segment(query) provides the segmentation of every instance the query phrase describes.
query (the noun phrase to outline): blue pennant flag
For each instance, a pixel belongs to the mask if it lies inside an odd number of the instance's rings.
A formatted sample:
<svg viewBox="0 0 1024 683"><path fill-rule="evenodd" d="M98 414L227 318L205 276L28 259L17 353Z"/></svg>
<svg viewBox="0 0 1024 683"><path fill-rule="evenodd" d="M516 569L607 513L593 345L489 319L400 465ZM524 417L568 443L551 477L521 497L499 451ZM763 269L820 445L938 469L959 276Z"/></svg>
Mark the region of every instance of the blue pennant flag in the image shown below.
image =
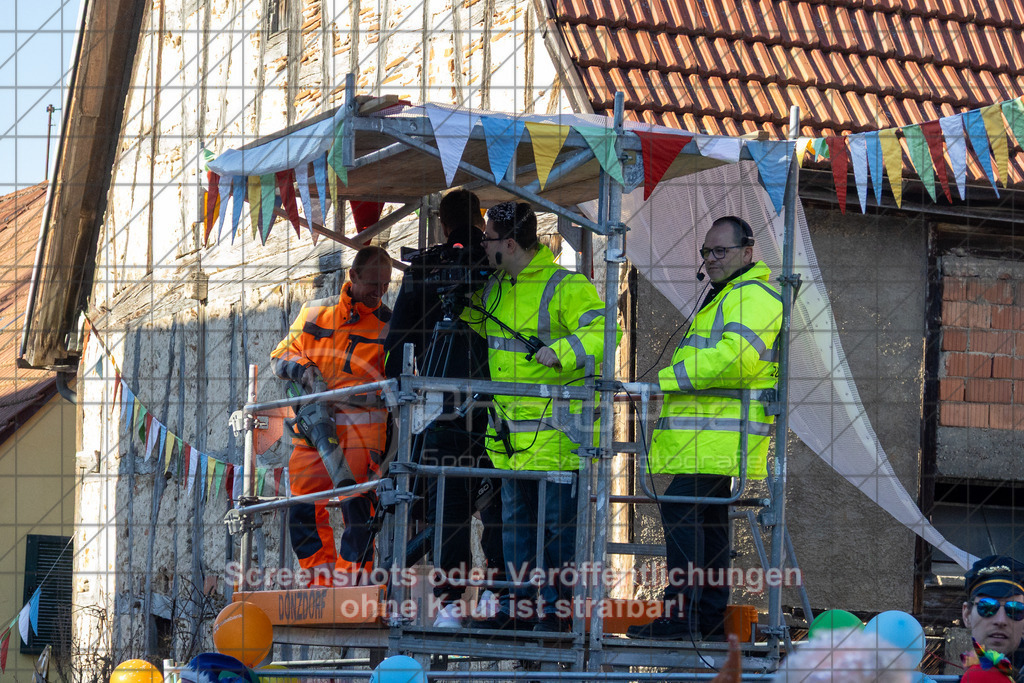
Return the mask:
<svg viewBox="0 0 1024 683"><path fill-rule="evenodd" d="M781 140L777 141L747 141L746 146L757 166L759 178L762 185L771 199L776 212L781 212L783 207L789 169L789 164L795 148L795 141Z"/></svg>

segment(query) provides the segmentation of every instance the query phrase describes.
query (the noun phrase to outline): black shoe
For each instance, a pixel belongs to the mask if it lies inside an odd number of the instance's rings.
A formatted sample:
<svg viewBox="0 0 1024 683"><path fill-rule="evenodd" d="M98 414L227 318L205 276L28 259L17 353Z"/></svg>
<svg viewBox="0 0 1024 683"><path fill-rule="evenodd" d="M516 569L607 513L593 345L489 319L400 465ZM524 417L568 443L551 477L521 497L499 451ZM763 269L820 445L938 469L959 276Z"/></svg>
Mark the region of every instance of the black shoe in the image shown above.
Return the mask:
<svg viewBox="0 0 1024 683"><path fill-rule="evenodd" d="M570 632L572 629L572 620L568 618L563 618L551 613L544 616L533 628L533 632L561 633Z"/></svg>
<svg viewBox="0 0 1024 683"><path fill-rule="evenodd" d="M685 620L677 620L665 617L661 617L647 624L630 626L627 630L627 637L639 639L668 640L678 640L692 638L699 641L701 637L698 629L693 629L691 623Z"/></svg>
<svg viewBox="0 0 1024 683"><path fill-rule="evenodd" d="M493 630L512 630L517 628L523 628L523 625L513 618L507 613L499 610L493 617L473 621L469 624L471 628L475 628Z"/></svg>

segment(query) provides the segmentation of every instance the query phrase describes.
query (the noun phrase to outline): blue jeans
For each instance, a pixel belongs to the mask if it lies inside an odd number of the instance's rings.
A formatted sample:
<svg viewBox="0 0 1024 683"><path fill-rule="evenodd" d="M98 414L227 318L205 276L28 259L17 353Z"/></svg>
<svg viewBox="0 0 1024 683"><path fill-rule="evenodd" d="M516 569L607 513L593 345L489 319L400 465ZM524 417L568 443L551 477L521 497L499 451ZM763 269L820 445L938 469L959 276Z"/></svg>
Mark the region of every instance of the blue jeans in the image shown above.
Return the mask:
<svg viewBox="0 0 1024 683"><path fill-rule="evenodd" d="M686 618L705 634L722 630L730 590L723 580L730 564L729 505L661 502L660 507L667 549L667 567L670 572L675 568L682 570L679 582L670 580L664 592L665 603L676 601L682 594L686 610ZM725 498L730 495L731 477L717 475L676 474L663 495ZM709 572L693 571L692 582L688 580L690 563L697 570L712 570ZM680 617L674 613L667 616Z"/></svg>
<svg viewBox="0 0 1024 683"><path fill-rule="evenodd" d="M561 568L574 562L576 534L577 502L576 487L578 472L571 472L572 483L559 484L549 481L545 482L544 500L545 504L542 532L543 552L538 565L537 547L538 515L540 508L540 481L531 480L503 479L501 490L503 530L502 534L504 555L507 563L506 578L528 580L529 571L539 566L545 570L545 578L549 569ZM557 599L571 599L573 588L557 581L541 588L540 595L544 604L543 611L547 614L555 613ZM512 596L518 602L534 599L537 589L530 585L512 589ZM507 593L501 597L501 611L518 617L523 607L518 607L514 613L510 609L509 597Z"/></svg>

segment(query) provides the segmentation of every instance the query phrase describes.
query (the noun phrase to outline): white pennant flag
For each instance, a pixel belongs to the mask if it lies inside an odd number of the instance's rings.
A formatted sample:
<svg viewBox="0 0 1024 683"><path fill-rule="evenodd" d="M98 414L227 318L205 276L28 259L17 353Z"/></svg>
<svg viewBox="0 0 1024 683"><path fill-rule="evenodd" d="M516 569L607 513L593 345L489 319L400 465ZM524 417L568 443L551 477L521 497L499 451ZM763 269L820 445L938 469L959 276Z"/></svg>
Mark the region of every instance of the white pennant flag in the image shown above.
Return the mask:
<svg viewBox="0 0 1024 683"><path fill-rule="evenodd" d="M244 474L243 468L241 465L237 465L233 470L232 495L233 502L233 507L238 508L239 504L238 502L242 495L242 486Z"/></svg>
<svg viewBox="0 0 1024 683"><path fill-rule="evenodd" d="M148 462L152 455L155 446L159 439L160 433L164 426L154 418L151 422L150 429L147 440L144 461Z"/></svg>
<svg viewBox="0 0 1024 683"><path fill-rule="evenodd" d="M314 222L323 226L323 221L321 216L314 217L313 208L309 187L308 168L308 164L302 164L295 169L296 177L300 198L303 208L304 216L307 222L310 233L312 236Z"/></svg>
<svg viewBox="0 0 1024 683"><path fill-rule="evenodd" d="M425 104L425 108L432 126L434 136L440 155L445 174L447 185L451 186L466 145L474 127L475 127L481 116L465 110L445 107L434 104Z"/></svg>
<svg viewBox="0 0 1024 683"><path fill-rule="evenodd" d="M862 213L866 213L868 173L867 160L867 139L862 135L853 134L848 136L847 140L850 157L854 171L855 183Z"/></svg>
<svg viewBox="0 0 1024 683"><path fill-rule="evenodd" d="M24 605L19 614L18 620L19 630L22 642L26 644L28 643L30 624L30 612L31 604L29 603Z"/></svg>
<svg viewBox="0 0 1024 683"><path fill-rule="evenodd" d="M721 160L730 163L734 163L739 161L743 140L739 138L734 138L715 136L701 135L699 134L694 136L694 141L697 145L702 156Z"/></svg>
<svg viewBox="0 0 1024 683"><path fill-rule="evenodd" d="M198 459L203 455L190 446L186 446L189 450L190 454L189 461L189 466L187 476L187 493L191 493L194 484L198 466Z"/></svg>
<svg viewBox="0 0 1024 683"><path fill-rule="evenodd" d="M949 155L951 167L961 199L965 198L966 173L967 161L967 147L962 114L957 114L945 117L939 119L940 124L946 144L947 151Z"/></svg>
<svg viewBox="0 0 1024 683"><path fill-rule="evenodd" d="M218 245L220 242L227 213L228 204L231 197L233 176L220 176L219 181L219 194L220 208L218 222L217 241Z"/></svg>

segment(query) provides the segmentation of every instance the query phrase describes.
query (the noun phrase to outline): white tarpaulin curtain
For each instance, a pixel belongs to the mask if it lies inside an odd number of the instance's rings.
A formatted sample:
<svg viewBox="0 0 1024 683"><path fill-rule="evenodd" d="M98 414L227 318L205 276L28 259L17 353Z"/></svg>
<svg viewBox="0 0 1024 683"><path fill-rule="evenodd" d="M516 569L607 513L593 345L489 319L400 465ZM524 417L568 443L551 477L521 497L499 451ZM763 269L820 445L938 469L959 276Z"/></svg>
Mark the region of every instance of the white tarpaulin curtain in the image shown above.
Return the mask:
<svg viewBox="0 0 1024 683"><path fill-rule="evenodd" d="M801 204L797 203L793 270L802 277L802 286L793 307L789 383L789 427L831 467L908 528L967 569L976 558L950 543L929 523L896 476L866 414L845 357L809 235ZM626 241L628 258L636 268L684 314L689 316L702 289L695 277L699 264L698 249L712 220L722 215L736 215L748 221L755 230L755 257L764 261L777 276L781 271L784 228L783 213L776 214L769 198L757 179L757 169L753 162L739 162L663 182L646 203L640 189L622 197L622 220L631 227Z"/></svg>

